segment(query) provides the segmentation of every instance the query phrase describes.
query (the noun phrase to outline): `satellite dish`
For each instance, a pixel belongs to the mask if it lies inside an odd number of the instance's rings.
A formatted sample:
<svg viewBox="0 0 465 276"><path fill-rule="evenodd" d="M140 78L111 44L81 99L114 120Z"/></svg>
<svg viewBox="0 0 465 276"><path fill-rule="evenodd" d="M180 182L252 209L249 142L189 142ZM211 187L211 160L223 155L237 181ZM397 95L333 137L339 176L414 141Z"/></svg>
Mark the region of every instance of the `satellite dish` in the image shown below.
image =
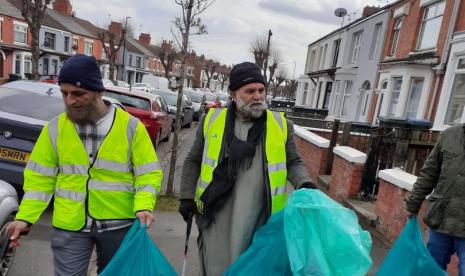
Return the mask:
<svg viewBox="0 0 465 276"><path fill-rule="evenodd" d="M347 10L344 8L337 8L334 12L334 14L338 17L343 17L347 14Z"/></svg>

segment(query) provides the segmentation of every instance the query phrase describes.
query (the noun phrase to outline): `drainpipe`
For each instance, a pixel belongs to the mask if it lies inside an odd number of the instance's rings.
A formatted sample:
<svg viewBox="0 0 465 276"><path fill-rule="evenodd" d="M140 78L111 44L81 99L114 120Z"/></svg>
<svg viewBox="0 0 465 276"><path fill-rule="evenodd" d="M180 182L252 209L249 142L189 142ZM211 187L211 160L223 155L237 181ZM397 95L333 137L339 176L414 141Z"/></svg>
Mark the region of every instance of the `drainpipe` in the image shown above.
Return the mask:
<svg viewBox="0 0 465 276"><path fill-rule="evenodd" d="M450 41L452 37L454 32L457 19L460 6L460 0L455 0L454 3L453 13L451 19L447 34L446 36L445 45L441 59L441 63L433 69L436 71L436 81L431 103L428 113L428 119L431 120L432 113L434 105L437 95L439 87L439 76L444 74L448 60L450 52L451 45Z"/></svg>

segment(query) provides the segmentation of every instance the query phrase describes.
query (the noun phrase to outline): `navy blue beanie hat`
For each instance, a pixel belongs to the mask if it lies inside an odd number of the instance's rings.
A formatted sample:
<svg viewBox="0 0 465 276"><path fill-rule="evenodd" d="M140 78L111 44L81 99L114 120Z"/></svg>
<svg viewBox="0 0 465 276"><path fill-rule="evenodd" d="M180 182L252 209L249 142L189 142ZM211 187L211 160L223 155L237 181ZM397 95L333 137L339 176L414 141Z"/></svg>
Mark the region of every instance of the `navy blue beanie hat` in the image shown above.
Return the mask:
<svg viewBox="0 0 465 276"><path fill-rule="evenodd" d="M101 74L99 67L96 61L95 57L78 54L73 56L67 60L66 60L61 69L58 78L58 84L66 83L92 91L96 91L98 92L105 91L105 87L103 86Z"/></svg>
<svg viewBox="0 0 465 276"><path fill-rule="evenodd" d="M231 71L229 77L230 81L229 90L231 91L235 91L244 86L251 83L261 83L266 86L265 80L261 72L261 69L255 64L251 62L244 62L234 66Z"/></svg>

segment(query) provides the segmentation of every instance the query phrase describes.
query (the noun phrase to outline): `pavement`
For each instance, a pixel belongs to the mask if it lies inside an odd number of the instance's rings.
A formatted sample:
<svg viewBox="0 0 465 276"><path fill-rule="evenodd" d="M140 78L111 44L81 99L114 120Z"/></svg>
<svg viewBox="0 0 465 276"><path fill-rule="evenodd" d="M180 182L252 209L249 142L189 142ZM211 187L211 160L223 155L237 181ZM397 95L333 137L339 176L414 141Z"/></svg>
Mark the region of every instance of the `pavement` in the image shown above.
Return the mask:
<svg viewBox="0 0 465 276"><path fill-rule="evenodd" d="M46 210L39 221L33 227L29 235L22 238L21 245L17 250L13 265L10 271L10 276L21 276L25 275L44 276L53 275L53 256L50 248L49 237L51 229L51 210ZM183 254L185 239L186 224L177 212L157 212L155 214L155 223L149 230L149 234L154 242L179 274L181 273L183 260ZM362 228L371 232L373 241L371 256L373 261L373 265L370 271L367 275L374 275L383 259L387 253L390 245L383 240L383 238L376 234L370 220L361 216L359 211L356 211L360 218L360 223ZM179 192L179 186L182 164L195 136L196 124L190 129L182 129L180 137L179 156L177 164L174 185L175 192ZM199 275L199 270L198 254L196 242L198 235L197 229L193 225L189 245L188 262L186 275ZM169 159L171 155L170 146L171 143L162 143L157 151L160 160L165 173L165 177L162 187L166 187L166 181L168 173ZM96 275L95 256L92 256L88 275ZM355 209L356 202L353 206L347 206Z"/></svg>

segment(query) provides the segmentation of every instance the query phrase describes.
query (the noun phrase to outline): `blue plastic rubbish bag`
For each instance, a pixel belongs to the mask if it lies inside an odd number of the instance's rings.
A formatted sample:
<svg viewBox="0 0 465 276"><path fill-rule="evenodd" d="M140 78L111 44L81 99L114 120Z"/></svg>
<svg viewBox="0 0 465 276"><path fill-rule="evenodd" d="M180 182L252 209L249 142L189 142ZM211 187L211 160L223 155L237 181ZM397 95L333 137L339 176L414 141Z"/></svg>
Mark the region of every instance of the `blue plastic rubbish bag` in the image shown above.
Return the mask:
<svg viewBox="0 0 465 276"><path fill-rule="evenodd" d="M125 276L129 275L134 276L167 276L176 275L176 272L156 246L148 235L146 225L140 225L140 221L136 219L134 224L126 235L122 243L110 262L101 273L100 276Z"/></svg>
<svg viewBox="0 0 465 276"><path fill-rule="evenodd" d="M359 226L357 217L353 211L344 207L330 198L319 190L307 189L301 189L294 192L291 196L285 209L284 220L285 237L292 271L294 275L326 275L349 276L366 275L372 264L370 254L372 241L369 233L365 231Z"/></svg>
<svg viewBox="0 0 465 276"><path fill-rule="evenodd" d="M285 241L283 227L283 210L273 215L268 219L267 224L260 228L255 234L251 245L229 268L225 273L226 276L240 276L244 275L265 276L288 276L292 275L289 262Z"/></svg>
<svg viewBox="0 0 465 276"><path fill-rule="evenodd" d="M421 231L418 222L417 218L410 218L388 254L383 261L376 275L379 276L390 276L394 275L399 276L447 276L446 272L442 270L430 254L424 243Z"/></svg>

